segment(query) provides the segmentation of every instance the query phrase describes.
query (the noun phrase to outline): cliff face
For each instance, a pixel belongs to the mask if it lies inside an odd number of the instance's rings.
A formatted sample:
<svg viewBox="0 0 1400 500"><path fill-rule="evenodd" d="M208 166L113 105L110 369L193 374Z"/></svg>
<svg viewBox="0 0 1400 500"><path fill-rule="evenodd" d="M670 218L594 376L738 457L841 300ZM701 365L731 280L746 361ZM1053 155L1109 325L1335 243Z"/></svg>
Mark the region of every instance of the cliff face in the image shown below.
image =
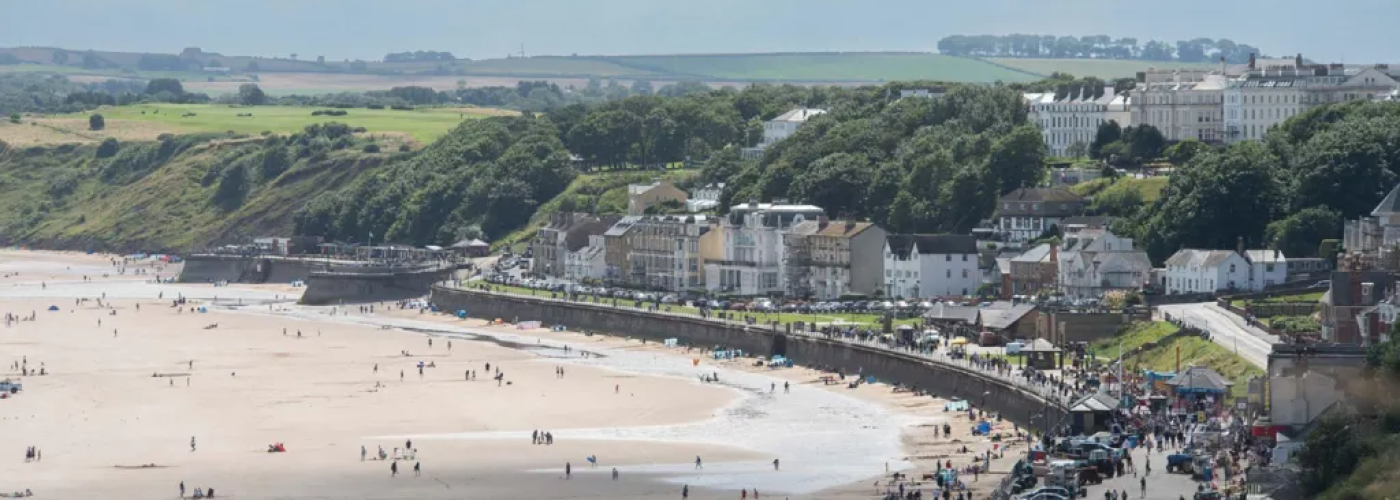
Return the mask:
<svg viewBox="0 0 1400 500"><path fill-rule="evenodd" d="M62 145L0 151L0 244L71 250L183 251L260 236L292 234L292 214L310 198L342 187L385 164L391 155L363 153L352 141L306 141L304 133L286 137L231 137L224 135L177 136L156 142L118 144L116 153L93 146Z"/></svg>

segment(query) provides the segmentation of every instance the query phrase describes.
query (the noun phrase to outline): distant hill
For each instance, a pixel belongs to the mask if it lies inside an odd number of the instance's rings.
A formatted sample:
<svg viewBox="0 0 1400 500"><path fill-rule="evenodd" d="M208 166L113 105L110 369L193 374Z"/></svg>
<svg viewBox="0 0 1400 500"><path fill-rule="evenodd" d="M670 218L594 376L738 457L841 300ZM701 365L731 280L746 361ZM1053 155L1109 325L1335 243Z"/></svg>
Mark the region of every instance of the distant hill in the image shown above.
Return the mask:
<svg viewBox="0 0 1400 500"><path fill-rule="evenodd" d="M27 71L119 77L176 77L188 81L240 81L275 73L442 77L584 78L670 80L684 79L723 82L863 83L903 80L929 80L978 83L1034 81L1043 77L1042 73L975 59L920 52L854 52L591 56L545 56L476 60L344 61L321 61L305 57L256 57L229 55L189 48L179 53L160 54L33 47L0 48L0 56L20 64L0 65L0 71Z"/></svg>

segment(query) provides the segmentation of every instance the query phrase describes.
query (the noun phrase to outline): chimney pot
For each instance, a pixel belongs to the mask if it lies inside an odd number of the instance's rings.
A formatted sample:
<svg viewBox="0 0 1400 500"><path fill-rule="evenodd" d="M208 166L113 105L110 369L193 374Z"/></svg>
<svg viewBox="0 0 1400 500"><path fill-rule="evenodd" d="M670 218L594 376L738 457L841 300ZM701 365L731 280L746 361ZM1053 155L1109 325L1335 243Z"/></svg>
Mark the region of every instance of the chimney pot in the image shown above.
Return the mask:
<svg viewBox="0 0 1400 500"><path fill-rule="evenodd" d="M1255 69L1256 65L1256 53L1250 53L1248 61L1248 69Z"/></svg>

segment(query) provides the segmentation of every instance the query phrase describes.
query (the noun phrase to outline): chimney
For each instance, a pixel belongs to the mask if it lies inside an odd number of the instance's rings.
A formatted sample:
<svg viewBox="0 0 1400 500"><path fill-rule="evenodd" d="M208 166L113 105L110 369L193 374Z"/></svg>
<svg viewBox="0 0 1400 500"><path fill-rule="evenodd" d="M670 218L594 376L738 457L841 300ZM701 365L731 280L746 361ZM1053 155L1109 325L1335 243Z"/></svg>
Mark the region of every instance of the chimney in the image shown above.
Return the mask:
<svg viewBox="0 0 1400 500"><path fill-rule="evenodd" d="M848 232L855 228L856 223L853 217L848 216L845 221L845 231Z"/></svg>
<svg viewBox="0 0 1400 500"><path fill-rule="evenodd" d="M1225 57L1221 56L1219 60L1221 72L1222 76L1227 74L1227 66Z"/></svg>
<svg viewBox="0 0 1400 500"><path fill-rule="evenodd" d="M1049 249L1049 258L1050 262L1058 262L1058 255L1059 243L1051 243Z"/></svg>
<svg viewBox="0 0 1400 500"><path fill-rule="evenodd" d="M1300 52L1295 57L1295 67L1302 67L1303 65L1303 59Z"/></svg>
<svg viewBox="0 0 1400 500"><path fill-rule="evenodd" d="M1248 61L1247 69L1251 70L1255 69L1256 65L1256 53L1250 53Z"/></svg>
<svg viewBox="0 0 1400 500"><path fill-rule="evenodd" d="M1241 236L1237 236L1237 252L1242 256L1248 258L1245 249L1244 238Z"/></svg>

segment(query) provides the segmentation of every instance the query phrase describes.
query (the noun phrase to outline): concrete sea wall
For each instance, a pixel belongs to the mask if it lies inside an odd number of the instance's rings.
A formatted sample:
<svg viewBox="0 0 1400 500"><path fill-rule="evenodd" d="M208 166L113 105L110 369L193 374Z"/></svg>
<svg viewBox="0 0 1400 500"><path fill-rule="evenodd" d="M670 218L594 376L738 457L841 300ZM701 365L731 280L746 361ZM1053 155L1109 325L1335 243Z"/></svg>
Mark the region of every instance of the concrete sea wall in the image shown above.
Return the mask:
<svg viewBox="0 0 1400 500"><path fill-rule="evenodd" d="M310 305L322 305L352 302L364 302L408 299L428 295L433 284L450 278L453 270L449 268L414 269L392 270L375 269L360 271L313 271L308 278L306 288L299 302Z"/></svg>
<svg viewBox="0 0 1400 500"><path fill-rule="evenodd" d="M434 285L431 300L443 311L466 310L471 317L529 320L539 320L545 325L563 324L571 328L646 338L655 341L671 338L695 346L724 346L762 355L783 355L802 365L873 376L882 381L919 387L942 397L960 397L1002 414L1013 421L1027 426L1031 416L1045 412L1048 418L1034 423L1060 422L1065 414L1065 408L1009 381L953 363L934 360L914 354L868 345L791 332L785 327L724 322L692 316L613 307L610 300L597 303L560 301L547 298L503 294Z"/></svg>

